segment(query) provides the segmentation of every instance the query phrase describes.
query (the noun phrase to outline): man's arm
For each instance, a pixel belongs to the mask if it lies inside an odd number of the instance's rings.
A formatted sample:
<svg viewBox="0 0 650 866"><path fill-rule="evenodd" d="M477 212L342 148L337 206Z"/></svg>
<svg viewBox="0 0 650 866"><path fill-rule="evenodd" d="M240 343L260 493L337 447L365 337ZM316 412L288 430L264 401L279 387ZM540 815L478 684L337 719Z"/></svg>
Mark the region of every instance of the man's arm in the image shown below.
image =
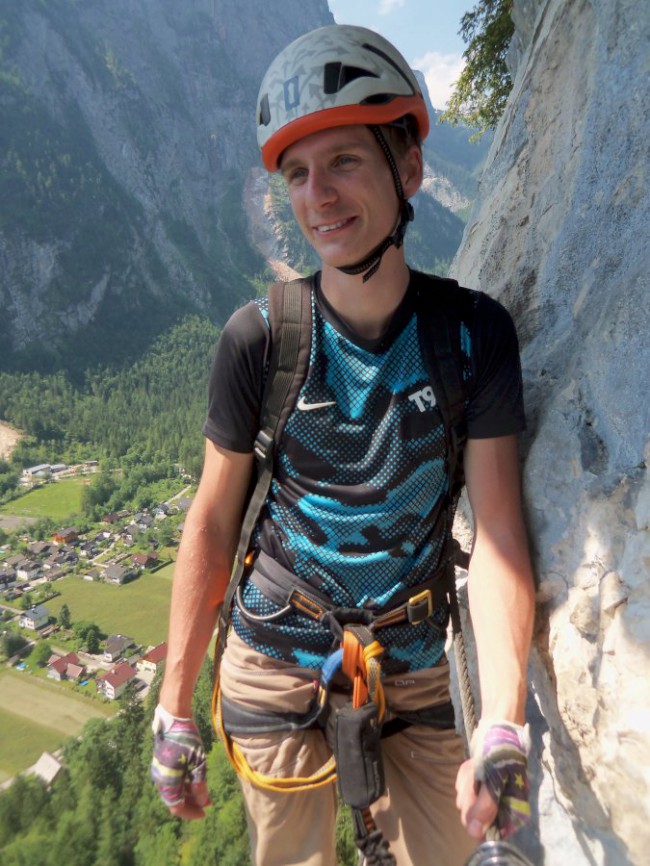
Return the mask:
<svg viewBox="0 0 650 866"><path fill-rule="evenodd" d="M171 715L186 717L191 716L192 696L197 678L215 627L218 611L224 597L239 536L244 505L253 463L253 455L231 452L206 440L205 460L200 484L187 516L174 572L169 626L168 647L164 678L160 694L160 702Z"/></svg>
<svg viewBox="0 0 650 866"><path fill-rule="evenodd" d="M467 491L474 518L474 544L470 566L468 587L470 610L476 644L480 678L482 719L506 721L520 725L524 723L527 660L532 634L534 611L534 584L521 505L520 479L516 436L469 440L465 451L465 471ZM458 784L458 803L463 820L472 835L480 838L496 815L496 808L483 787L477 799L474 789L474 770L470 760L460 769Z"/></svg>
<svg viewBox="0 0 650 866"><path fill-rule="evenodd" d="M218 612L224 597L238 540L243 509L252 468L253 456L229 451L207 441L203 471L198 490L187 517L174 573L165 674L153 725L156 735L151 772L163 800L174 815L188 819L202 818L210 801L205 776L205 756L200 736L192 719L192 698L197 678L213 633Z"/></svg>

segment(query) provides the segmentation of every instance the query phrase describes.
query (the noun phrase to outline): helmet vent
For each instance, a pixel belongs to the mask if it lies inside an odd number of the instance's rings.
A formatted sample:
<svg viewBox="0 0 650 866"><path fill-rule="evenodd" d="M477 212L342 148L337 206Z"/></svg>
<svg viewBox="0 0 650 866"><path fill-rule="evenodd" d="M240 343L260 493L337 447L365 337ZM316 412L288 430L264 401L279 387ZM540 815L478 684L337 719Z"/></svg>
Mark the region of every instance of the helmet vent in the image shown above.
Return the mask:
<svg viewBox="0 0 650 866"><path fill-rule="evenodd" d="M394 97L389 94L374 94L362 100L360 104L365 105L382 105L391 102Z"/></svg>
<svg viewBox="0 0 650 866"><path fill-rule="evenodd" d="M260 100L259 114L257 121L259 126L268 126L271 121L271 109L269 105L269 96L266 92Z"/></svg>
<svg viewBox="0 0 650 866"><path fill-rule="evenodd" d="M324 93L329 95L338 93L342 89L351 82L361 77L380 78L374 73L362 68L346 65L339 62L331 62L324 65Z"/></svg>
<svg viewBox="0 0 650 866"><path fill-rule="evenodd" d="M411 90L413 90L413 86L411 82L400 67L389 55L372 44L364 43L363 48L381 57L387 63L391 65L406 82Z"/></svg>
<svg viewBox="0 0 650 866"><path fill-rule="evenodd" d="M271 115L270 110L268 93L263 96L264 97L260 100L259 109L258 125L268 126L271 120Z"/></svg>

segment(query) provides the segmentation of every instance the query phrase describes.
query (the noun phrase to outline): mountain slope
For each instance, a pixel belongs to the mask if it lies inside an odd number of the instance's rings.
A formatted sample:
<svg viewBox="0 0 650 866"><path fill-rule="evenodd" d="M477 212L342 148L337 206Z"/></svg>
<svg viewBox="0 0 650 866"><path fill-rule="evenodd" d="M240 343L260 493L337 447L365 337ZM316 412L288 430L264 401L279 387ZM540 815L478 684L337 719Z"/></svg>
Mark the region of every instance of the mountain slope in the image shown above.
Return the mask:
<svg viewBox="0 0 650 866"><path fill-rule="evenodd" d="M221 324L266 275L267 259L250 240L250 227L242 201L258 163L253 113L259 82L271 58L289 40L307 30L333 21L325 0L250 0L243 7L234 0L111 0L4 0L0 12L0 259L2 263L0 340L4 348L0 364L4 369L66 369L80 372L90 365L128 362L186 313L198 312ZM435 200L440 188L429 177L427 191L415 202L420 218L406 246L415 265L432 270L452 257L462 237L463 221ZM452 159L462 149L445 143L458 131L434 127L431 137L443 143L425 151L431 174L454 188L445 204L462 203L472 194L472 169ZM280 259L293 266L313 262L297 248L291 261L284 252Z"/></svg>

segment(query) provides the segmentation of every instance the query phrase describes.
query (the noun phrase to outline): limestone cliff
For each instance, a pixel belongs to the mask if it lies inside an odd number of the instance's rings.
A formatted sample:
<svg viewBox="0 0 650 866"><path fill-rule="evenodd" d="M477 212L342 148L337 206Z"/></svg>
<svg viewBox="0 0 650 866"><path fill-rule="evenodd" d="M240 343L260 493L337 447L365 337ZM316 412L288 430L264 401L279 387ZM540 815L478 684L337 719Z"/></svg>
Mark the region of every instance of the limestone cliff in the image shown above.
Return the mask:
<svg viewBox="0 0 650 866"><path fill-rule="evenodd" d="M648 77L650 70L650 5L627 0L514 0L513 16L517 30L511 49L514 89L492 145L476 204L451 272L462 282L498 297L513 313L520 333L529 422L524 448L524 481L536 570L539 579L537 629L530 669L534 756L534 825L520 840L542 865L641 866L650 862L650 633L648 435L649 292Z"/></svg>
<svg viewBox="0 0 650 866"><path fill-rule="evenodd" d="M4 362L27 348L37 362L37 347L55 352L73 341L73 350L91 359L112 360L130 332L135 343L167 325L182 311L201 310L221 322L239 301L253 292L249 280L266 265L247 242L240 197L247 170L258 161L253 114L258 85L266 67L280 47L306 30L333 22L326 0L238 3L233 0L47 0L3 0L0 10L0 134L2 213L0 217L1 308L0 331Z"/></svg>

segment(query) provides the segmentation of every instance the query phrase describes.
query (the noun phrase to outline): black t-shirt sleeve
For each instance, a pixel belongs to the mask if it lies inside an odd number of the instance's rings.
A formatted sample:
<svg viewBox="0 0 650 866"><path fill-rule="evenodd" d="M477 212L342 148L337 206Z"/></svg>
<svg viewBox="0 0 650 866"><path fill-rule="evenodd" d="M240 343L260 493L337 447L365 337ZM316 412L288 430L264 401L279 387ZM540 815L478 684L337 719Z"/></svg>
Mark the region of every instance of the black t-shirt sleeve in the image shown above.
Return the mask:
<svg viewBox="0 0 650 866"><path fill-rule="evenodd" d="M207 417L203 426L203 433L210 440L226 449L245 454L253 450L255 438L259 430L259 419L264 367L269 338L269 329L256 304L251 302L235 312L224 327L216 349L209 382L209 401Z"/></svg>
<svg viewBox="0 0 650 866"><path fill-rule="evenodd" d="M474 312L474 319L470 332L472 336L471 356L472 360L472 383L467 416L468 438L489 438L517 433L525 429L522 377L517 336L511 316L499 302L479 292Z"/></svg>

